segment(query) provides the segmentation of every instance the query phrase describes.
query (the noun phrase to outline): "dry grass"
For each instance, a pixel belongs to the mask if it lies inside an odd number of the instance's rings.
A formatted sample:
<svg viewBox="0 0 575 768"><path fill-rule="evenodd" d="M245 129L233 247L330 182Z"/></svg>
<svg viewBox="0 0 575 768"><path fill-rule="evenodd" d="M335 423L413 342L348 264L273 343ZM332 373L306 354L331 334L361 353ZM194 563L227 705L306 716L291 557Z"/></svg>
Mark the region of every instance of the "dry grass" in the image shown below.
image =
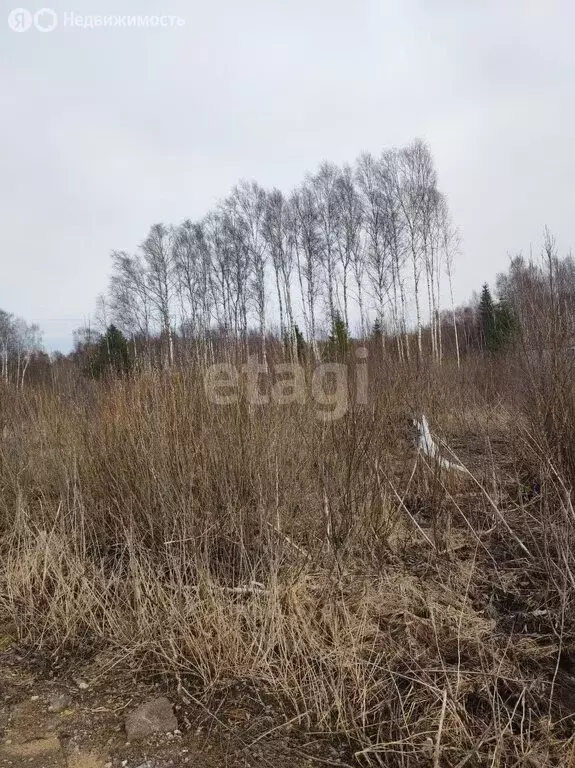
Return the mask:
<svg viewBox="0 0 575 768"><path fill-rule="evenodd" d="M193 373L143 375L133 380L87 385L56 384L52 390L2 394L0 407L0 619L14 624L20 642L49 656L64 650L87 656L106 647L127 669L174 676L206 701L230 681L247 680L273 696L306 727L336 732L350 740L362 765L411 766L523 766L568 765L575 759L572 714L575 703L575 557L575 517L566 477L514 386L513 368L506 369L504 387L485 364L470 362L460 373L451 369L415 374L400 370L375 375L369 406L326 426L315 419L313 403L295 406L211 406L205 400L201 378ZM468 478L443 477L416 455L404 432L406 413L422 410L472 473Z"/></svg>

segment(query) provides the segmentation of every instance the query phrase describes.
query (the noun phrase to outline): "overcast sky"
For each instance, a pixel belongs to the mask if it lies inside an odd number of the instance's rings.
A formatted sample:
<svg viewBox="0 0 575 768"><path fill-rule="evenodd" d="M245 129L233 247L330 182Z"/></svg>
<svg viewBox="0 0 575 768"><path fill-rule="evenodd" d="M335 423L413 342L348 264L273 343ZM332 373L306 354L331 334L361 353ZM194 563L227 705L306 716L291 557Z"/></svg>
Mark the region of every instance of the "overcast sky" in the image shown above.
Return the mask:
<svg viewBox="0 0 575 768"><path fill-rule="evenodd" d="M68 349L72 330L94 312L96 294L106 290L111 248L134 251L152 223L202 217L241 177L289 190L322 161L351 162L363 150L374 152L421 137L429 142L455 222L462 232L464 251L456 267L456 299L462 301L507 265L508 254L539 247L543 226L551 226L564 252L575 242L575 102L575 7L572 0L274 0L117 0L113 2L43 0L58 14L58 25L52 32L12 32L6 18L14 3L3 3L0 31L0 262L0 307L42 325L46 347ZM164 28L77 28L64 25L64 13L85 15L177 14L186 24ZM42 2L26 6L34 14Z"/></svg>

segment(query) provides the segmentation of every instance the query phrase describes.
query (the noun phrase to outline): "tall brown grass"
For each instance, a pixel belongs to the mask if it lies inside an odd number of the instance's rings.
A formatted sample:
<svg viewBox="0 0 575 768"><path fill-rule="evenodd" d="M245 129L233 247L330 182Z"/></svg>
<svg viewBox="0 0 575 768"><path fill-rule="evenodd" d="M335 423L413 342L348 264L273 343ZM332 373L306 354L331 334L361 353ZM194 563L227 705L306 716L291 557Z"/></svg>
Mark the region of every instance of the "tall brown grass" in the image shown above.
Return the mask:
<svg viewBox="0 0 575 768"><path fill-rule="evenodd" d="M568 765L575 757L571 716L575 702L575 528L565 436L551 441L533 399L544 395L526 384L512 363L469 360L459 371L450 365L418 371L371 361L370 402L328 425L317 420L314 402L290 406L210 405L205 398L201 371L155 373L95 384L58 382L39 390L0 393L0 620L13 626L20 643L49 657L65 650L86 658L104 648L125 668L175 677L207 702L223 686L242 679L267 692L304 725L348 738L362 764L394 766L523 766ZM405 428L407 417L422 412L471 474L452 478L417 456Z"/></svg>

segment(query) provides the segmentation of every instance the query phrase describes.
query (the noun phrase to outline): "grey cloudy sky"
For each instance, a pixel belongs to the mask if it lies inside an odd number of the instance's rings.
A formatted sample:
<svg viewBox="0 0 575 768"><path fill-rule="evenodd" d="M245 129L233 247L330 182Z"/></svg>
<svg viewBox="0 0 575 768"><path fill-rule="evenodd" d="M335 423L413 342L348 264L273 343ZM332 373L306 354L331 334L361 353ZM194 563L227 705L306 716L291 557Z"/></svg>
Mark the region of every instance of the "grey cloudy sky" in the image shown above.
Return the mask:
<svg viewBox="0 0 575 768"><path fill-rule="evenodd" d="M461 301L506 266L508 254L538 246L544 224L552 227L563 251L575 242L574 180L575 8L571 0L305 0L137 0L69 0L22 0L33 13L46 3L58 13L59 26L50 33L11 31L5 19L15 4L4 0L0 31L0 88L2 111L0 126L0 307L43 325L46 347L70 347L72 329L93 313L95 296L106 289L111 248L134 250L153 222L201 217L242 177L289 190L322 160L351 161L363 150L374 152L421 137L430 143L455 222L462 231L464 252L456 267L456 298ZM63 26L65 12L85 15L173 14L185 19L185 26L170 28L81 28Z"/></svg>

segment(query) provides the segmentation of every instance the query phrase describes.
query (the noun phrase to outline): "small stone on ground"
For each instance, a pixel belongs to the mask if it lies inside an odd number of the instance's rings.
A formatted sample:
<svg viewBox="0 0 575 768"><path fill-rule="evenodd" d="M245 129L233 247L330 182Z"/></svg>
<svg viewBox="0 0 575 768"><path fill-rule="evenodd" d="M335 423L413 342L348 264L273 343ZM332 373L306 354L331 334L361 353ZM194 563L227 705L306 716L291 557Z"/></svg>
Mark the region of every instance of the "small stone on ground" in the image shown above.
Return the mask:
<svg viewBox="0 0 575 768"><path fill-rule="evenodd" d="M166 697L161 697L145 703L129 714L126 718L125 725L127 740L131 742L144 739L154 733L173 731L177 729L178 725L176 718L173 712L172 705Z"/></svg>

